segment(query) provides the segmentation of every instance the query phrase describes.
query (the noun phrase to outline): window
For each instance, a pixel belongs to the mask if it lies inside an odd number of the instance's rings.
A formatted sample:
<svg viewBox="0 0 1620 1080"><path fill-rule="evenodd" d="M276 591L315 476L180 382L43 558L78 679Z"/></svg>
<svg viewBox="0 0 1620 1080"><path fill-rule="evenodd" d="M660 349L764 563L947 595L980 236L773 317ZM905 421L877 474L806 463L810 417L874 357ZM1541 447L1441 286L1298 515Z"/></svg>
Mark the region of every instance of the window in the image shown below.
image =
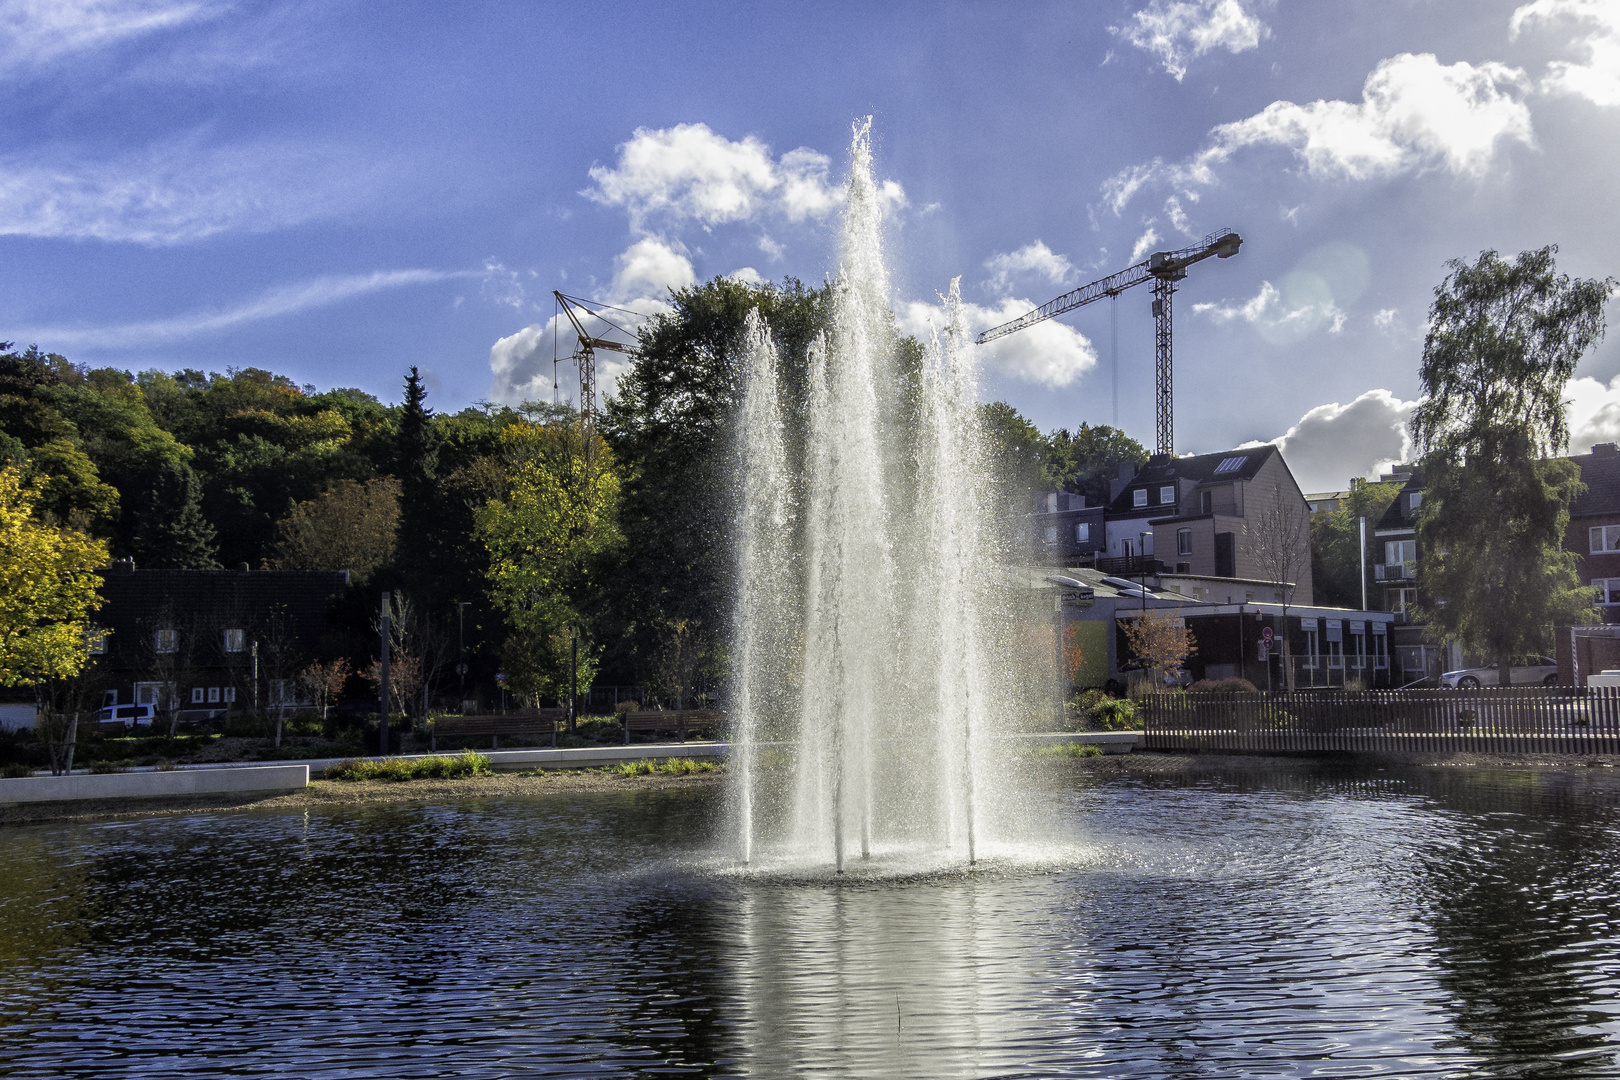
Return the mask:
<svg viewBox="0 0 1620 1080"><path fill-rule="evenodd" d="M1417 600L1417 588L1401 588L1388 591L1392 612L1403 613L1410 613Z"/></svg>
<svg viewBox="0 0 1620 1080"><path fill-rule="evenodd" d="M154 647L156 652L160 654L173 654L178 652L178 630L171 628L163 628L156 631L154 637Z"/></svg>
<svg viewBox="0 0 1620 1080"><path fill-rule="evenodd" d="M1349 637L1351 660L1351 666L1359 669L1367 667L1365 623L1360 621L1351 621L1349 629Z"/></svg>
<svg viewBox="0 0 1620 1080"><path fill-rule="evenodd" d="M245 630L238 628L224 629L223 636L223 643L224 651L228 653L240 653L245 651Z"/></svg>
<svg viewBox="0 0 1620 1080"><path fill-rule="evenodd" d="M1054 493L1048 493L1045 498L1046 512L1051 513L1057 512L1058 508L1058 494Z"/></svg>
<svg viewBox="0 0 1620 1080"><path fill-rule="evenodd" d="M1305 653L1303 667L1314 670L1318 665L1317 659L1318 655L1318 631L1313 624L1304 630Z"/></svg>
<svg viewBox="0 0 1620 1080"><path fill-rule="evenodd" d="M1159 489L1159 502L1162 506L1176 503L1176 486L1164 486Z"/></svg>
<svg viewBox="0 0 1620 1080"><path fill-rule="evenodd" d="M96 629L87 630L86 639L87 651L93 655L104 655L107 651L107 640L109 635L108 631Z"/></svg>
<svg viewBox="0 0 1620 1080"><path fill-rule="evenodd" d="M1089 542L1089 523L1082 522L1076 525L1075 536L1076 542L1085 543Z"/></svg>
<svg viewBox="0 0 1620 1080"><path fill-rule="evenodd" d="M1192 530L1188 528L1177 529L1177 555L1190 555L1192 552Z"/></svg>
<svg viewBox="0 0 1620 1080"><path fill-rule="evenodd" d="M1246 455L1230 457L1222 460L1213 472L1218 475L1234 472L1242 468L1246 460Z"/></svg>
<svg viewBox="0 0 1620 1080"><path fill-rule="evenodd" d="M1331 619L1326 619L1325 635L1328 652L1328 668L1333 669L1342 669L1344 665L1343 632L1343 620Z"/></svg>
<svg viewBox="0 0 1620 1080"><path fill-rule="evenodd" d="M1615 526L1595 527L1589 529L1589 553L1620 551L1620 524Z"/></svg>
<svg viewBox="0 0 1620 1080"><path fill-rule="evenodd" d="M1416 541L1412 540L1386 541L1385 563L1390 565L1407 563L1416 561Z"/></svg>
<svg viewBox="0 0 1620 1080"><path fill-rule="evenodd" d="M1386 669L1388 665L1387 636L1384 623L1374 623L1374 652L1375 668L1380 669Z"/></svg>
<svg viewBox="0 0 1620 1080"><path fill-rule="evenodd" d="M1133 507L1144 507L1148 505L1148 489L1136 489L1133 493Z"/></svg>
<svg viewBox="0 0 1620 1080"><path fill-rule="evenodd" d="M1415 491L1408 494L1408 508L1409 512L1415 512L1421 505L1424 494L1420 491Z"/></svg>
<svg viewBox="0 0 1620 1080"><path fill-rule="evenodd" d="M236 687L225 687L222 691L222 698L225 703L234 703L236 700Z"/></svg>
<svg viewBox="0 0 1620 1080"><path fill-rule="evenodd" d="M1199 512L1202 514L1210 514L1212 511L1212 491L1205 490L1199 493Z"/></svg>
<svg viewBox="0 0 1620 1080"><path fill-rule="evenodd" d="M204 704L206 692L204 687L194 687L191 692L191 700L192 704Z"/></svg>
<svg viewBox="0 0 1620 1080"><path fill-rule="evenodd" d="M218 687L209 687L207 693L207 699L208 703L221 703L221 689ZM234 695L229 700L234 700Z"/></svg>
<svg viewBox="0 0 1620 1080"><path fill-rule="evenodd" d="M1044 538L1047 544L1056 544L1058 537L1058 528L1056 525L1048 526L1044 529Z"/></svg>
<svg viewBox="0 0 1620 1080"><path fill-rule="evenodd" d="M1613 605L1620 604L1620 578L1603 578L1591 580L1591 584L1599 590L1597 603L1603 605Z"/></svg>

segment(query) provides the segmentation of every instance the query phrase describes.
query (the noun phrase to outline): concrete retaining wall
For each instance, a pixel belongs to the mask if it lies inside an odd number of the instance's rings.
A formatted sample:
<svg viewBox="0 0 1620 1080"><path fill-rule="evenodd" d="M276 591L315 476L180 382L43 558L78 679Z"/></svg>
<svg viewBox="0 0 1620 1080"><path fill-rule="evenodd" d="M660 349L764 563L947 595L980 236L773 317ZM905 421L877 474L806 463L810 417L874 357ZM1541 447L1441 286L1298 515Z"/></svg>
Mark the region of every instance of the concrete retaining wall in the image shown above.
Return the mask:
<svg viewBox="0 0 1620 1080"><path fill-rule="evenodd" d="M53 801L170 797L212 793L289 791L306 787L309 779L309 765L299 764L204 770L184 770L35 777L0 779L0 804Z"/></svg>

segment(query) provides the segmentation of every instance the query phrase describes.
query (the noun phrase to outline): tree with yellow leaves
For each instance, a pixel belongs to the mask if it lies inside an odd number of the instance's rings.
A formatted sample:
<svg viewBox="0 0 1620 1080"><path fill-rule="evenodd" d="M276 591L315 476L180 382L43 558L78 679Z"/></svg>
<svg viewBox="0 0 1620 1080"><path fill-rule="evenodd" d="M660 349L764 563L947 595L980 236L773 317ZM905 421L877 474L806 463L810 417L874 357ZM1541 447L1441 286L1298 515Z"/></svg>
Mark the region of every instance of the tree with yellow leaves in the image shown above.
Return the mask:
<svg viewBox="0 0 1620 1080"><path fill-rule="evenodd" d="M74 529L43 522L35 514L42 493L40 481L26 483L19 467L0 467L0 685L11 686L68 678L80 672L88 658L88 617L101 605L99 572L108 561L107 545Z"/></svg>

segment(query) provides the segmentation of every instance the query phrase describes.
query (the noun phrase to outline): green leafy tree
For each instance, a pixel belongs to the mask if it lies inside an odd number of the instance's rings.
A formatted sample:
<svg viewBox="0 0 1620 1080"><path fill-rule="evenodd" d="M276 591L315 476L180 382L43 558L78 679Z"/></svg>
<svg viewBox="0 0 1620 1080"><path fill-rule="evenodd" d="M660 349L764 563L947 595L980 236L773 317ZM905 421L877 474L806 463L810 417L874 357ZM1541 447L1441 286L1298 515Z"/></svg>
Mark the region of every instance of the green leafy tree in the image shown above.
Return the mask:
<svg viewBox="0 0 1620 1080"><path fill-rule="evenodd" d="M1435 293L1420 371L1424 396L1413 416L1413 435L1424 452L1425 496L1418 520L1420 607L1436 631L1497 662L1502 686L1508 684L1512 656L1544 648L1547 628L1557 623L1595 620L1591 590L1579 585L1574 555L1562 549L1572 498L1584 489L1574 463L1551 457L1567 448L1568 432L1562 393L1583 354L1604 335L1604 307L1616 281L1577 280L1556 273L1552 246L1507 261L1486 250L1474 265L1452 261L1449 275Z"/></svg>
<svg viewBox="0 0 1620 1080"><path fill-rule="evenodd" d="M595 673L595 652L581 600L594 588L591 576L620 538L616 520L620 483L609 449L599 445L587 461L578 425L553 423L546 425L514 424L503 439L508 465L506 490L500 498L490 500L478 513L477 530L488 551L490 593L513 629L505 650L508 684L529 699L566 697L572 685L586 691ZM576 634L586 639L577 651L579 667L569 670L575 652L568 644Z"/></svg>
<svg viewBox="0 0 1620 1080"><path fill-rule="evenodd" d="M18 466L0 467L0 685L9 686L70 678L83 668L89 657L89 618L100 605L100 572L109 558L106 544L76 530L43 522L36 516L43 484L26 482Z"/></svg>
<svg viewBox="0 0 1620 1080"><path fill-rule="evenodd" d="M1083 425L1073 434L1062 428L1051 435L1047 479L1050 487L1084 495L1088 505L1107 505L1110 495L1110 484L1117 476L1120 465L1129 462L1139 466L1148 460L1149 454L1142 445L1118 429L1105 425Z"/></svg>
<svg viewBox="0 0 1620 1080"><path fill-rule="evenodd" d="M1401 484L1371 482L1358 478L1352 480L1350 492L1334 510L1315 513L1310 518L1312 574L1316 602L1321 605L1356 608L1362 607L1362 580L1360 518L1367 519L1368 568L1369 576L1372 563L1378 561L1373 529L1400 491ZM1371 590L1370 575L1367 584Z"/></svg>
<svg viewBox="0 0 1620 1080"><path fill-rule="evenodd" d="M980 412L987 449L991 459L988 464L1005 501L1018 500L1021 507L1027 498L1048 485L1051 442L1012 405L1004 402L993 402L980 406Z"/></svg>

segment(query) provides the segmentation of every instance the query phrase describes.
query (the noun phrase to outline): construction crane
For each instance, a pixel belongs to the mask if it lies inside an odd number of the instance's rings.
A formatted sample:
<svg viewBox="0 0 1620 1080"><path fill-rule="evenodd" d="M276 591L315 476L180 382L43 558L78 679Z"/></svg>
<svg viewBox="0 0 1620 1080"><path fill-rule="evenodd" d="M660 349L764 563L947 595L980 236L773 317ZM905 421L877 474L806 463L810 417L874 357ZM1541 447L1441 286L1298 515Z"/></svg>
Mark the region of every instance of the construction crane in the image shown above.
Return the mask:
<svg viewBox="0 0 1620 1080"><path fill-rule="evenodd" d="M577 343L571 359L577 363L579 388L579 409L584 452L589 459L596 425L595 350L601 349L623 353L634 351L632 345L588 332L585 328L586 321L594 320L633 339L635 333L604 315L605 311L621 312L639 319L646 317L640 313L553 291L558 310L567 317L575 332ZM554 334L554 390L556 386L556 367L561 360L557 351L558 335Z"/></svg>
<svg viewBox="0 0 1620 1080"><path fill-rule="evenodd" d="M981 345L1107 297L1115 297L1127 289L1151 280L1154 284L1153 312L1156 324L1156 455L1173 454L1172 296L1177 282L1187 277L1187 267L1212 256L1225 259L1237 254L1243 239L1232 230L1222 230L1204 238L1199 244L1177 250L1152 253L1145 261L1064 294L1014 320L981 333L975 340Z"/></svg>

